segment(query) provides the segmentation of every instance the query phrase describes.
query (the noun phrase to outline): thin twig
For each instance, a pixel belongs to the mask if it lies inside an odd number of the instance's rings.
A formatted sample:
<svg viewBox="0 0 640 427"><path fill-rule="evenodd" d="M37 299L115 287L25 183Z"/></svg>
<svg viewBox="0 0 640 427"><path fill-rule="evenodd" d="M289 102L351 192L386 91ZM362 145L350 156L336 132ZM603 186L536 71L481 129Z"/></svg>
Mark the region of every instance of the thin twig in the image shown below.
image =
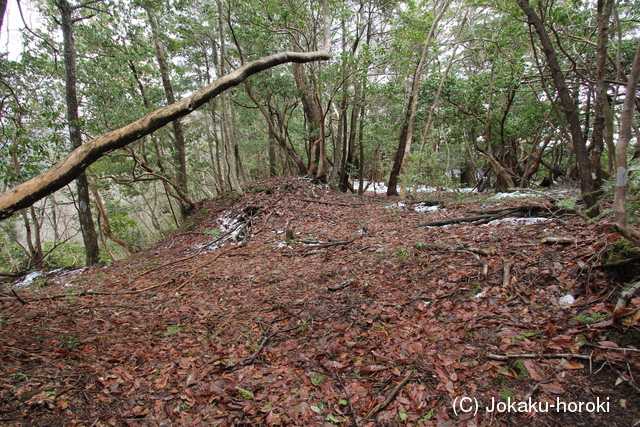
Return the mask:
<svg viewBox="0 0 640 427"><path fill-rule="evenodd" d="M513 359L535 359L539 358L556 359L561 358L591 360L590 356L579 354L566 353L556 354L541 354L529 353L527 354L512 354L506 355L488 354L487 358L494 360L503 361L507 361Z"/></svg>
<svg viewBox="0 0 640 427"><path fill-rule="evenodd" d="M584 346L596 348L606 350L627 352L640 352L640 349L633 348L615 347L609 347L595 344L587 343L583 343Z"/></svg>
<svg viewBox="0 0 640 427"><path fill-rule="evenodd" d="M334 377L336 377L342 388L352 416L354 423L356 427L360 427L359 421L356 411L355 413L355 409L352 404L345 386L340 375L336 372L334 372Z"/></svg>

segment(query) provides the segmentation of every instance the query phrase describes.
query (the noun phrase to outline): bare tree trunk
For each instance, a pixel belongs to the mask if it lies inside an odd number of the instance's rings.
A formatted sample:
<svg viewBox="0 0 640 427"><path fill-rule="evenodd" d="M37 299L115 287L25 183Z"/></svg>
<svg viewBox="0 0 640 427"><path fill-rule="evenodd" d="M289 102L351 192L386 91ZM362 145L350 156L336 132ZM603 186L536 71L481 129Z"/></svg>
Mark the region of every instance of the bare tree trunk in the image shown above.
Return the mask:
<svg viewBox="0 0 640 427"><path fill-rule="evenodd" d="M597 216L599 212L591 171L591 165L586 148L583 132L580 126L579 113L567 85L554 48L543 22L531 6L527 0L519 0L518 4L528 17L530 25L534 27L541 41L545 56L569 126L579 174L582 196L587 208L587 214L591 217Z"/></svg>
<svg viewBox="0 0 640 427"><path fill-rule="evenodd" d="M301 99L307 126L307 143L311 154L309 160L308 174L314 176L318 169L319 155L316 142L320 137L321 114L314 99L313 92L308 77L302 64L294 64L293 67L295 81Z"/></svg>
<svg viewBox="0 0 640 427"><path fill-rule="evenodd" d="M442 7L432 24L424 45L421 57L414 73L411 96L410 95L407 119L401 132L401 138L404 138L404 142L400 140L399 145L403 145L403 150L398 149L396 156L401 156L400 164L400 168L396 170L394 160L394 167L391 172L387 195L397 195L397 177L400 173L406 175L408 165L408 161L414 129L418 103L418 91L423 69L425 64L431 41L439 22L448 8L450 3L446 2ZM403 193L406 186L406 178L403 185Z"/></svg>
<svg viewBox="0 0 640 427"><path fill-rule="evenodd" d="M603 179L603 173L601 163L601 159L604 148L605 114L605 103L608 103L605 82L605 65L607 57L608 37L609 23L614 1L612 0L597 0L597 55L595 79L596 86L595 91L594 114L592 141L593 141L592 164L594 176L594 189L600 189Z"/></svg>
<svg viewBox="0 0 640 427"><path fill-rule="evenodd" d="M615 225L619 233L624 237L640 247L640 232L627 224L626 196L629 184L629 173L627 161L627 152L632 133L633 111L640 74L640 43L639 41L636 52L630 76L628 80L627 89L620 122L620 132L616 148L617 181L614 202Z"/></svg>
<svg viewBox="0 0 640 427"><path fill-rule="evenodd" d="M166 58L165 52L159 37L159 30L157 20L153 12L150 7L145 6L152 32L156 54L165 94L168 104L173 104L176 102L170 76L169 67ZM174 145L174 155L176 163L175 167L176 181L182 194L188 195L187 167L186 162L186 146L182 124L179 118L173 121ZM180 203L180 210L182 218L184 220L191 210L188 203Z"/></svg>
<svg viewBox="0 0 640 427"><path fill-rule="evenodd" d="M4 16L6 11L7 1L8 0L0 0L0 30L1 30L3 23Z"/></svg>
<svg viewBox="0 0 640 427"><path fill-rule="evenodd" d="M76 149L83 145L80 127L80 121L78 111L78 103L76 89L77 84L75 56L75 42L73 32L73 23L72 16L74 9L67 0L58 0L56 4L61 14L61 27L63 35L64 50L65 82L68 128L72 148ZM76 184L78 199L78 209L79 221L85 249L87 266L99 262L99 244L90 206L89 185L86 175L83 171L77 175Z"/></svg>

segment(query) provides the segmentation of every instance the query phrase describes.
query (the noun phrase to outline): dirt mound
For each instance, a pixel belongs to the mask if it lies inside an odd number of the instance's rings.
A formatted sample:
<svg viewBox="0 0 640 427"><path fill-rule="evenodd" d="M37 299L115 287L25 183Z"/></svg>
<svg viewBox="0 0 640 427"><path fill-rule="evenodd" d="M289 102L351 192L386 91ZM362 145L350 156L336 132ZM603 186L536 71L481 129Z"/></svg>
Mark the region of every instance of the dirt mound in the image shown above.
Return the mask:
<svg viewBox="0 0 640 427"><path fill-rule="evenodd" d="M361 197L339 193L304 180L291 179L256 182L243 195L229 194L202 203L181 229L147 251L109 266L88 268L69 282L15 290L24 305L9 292L2 298L2 329L0 333L0 423L9 426L50 426L353 425L357 426L392 425L632 425L639 417L640 403L633 380L638 373L638 350L611 347L632 347L638 335L633 315L622 321L608 317L620 288L600 265L603 252L619 238L608 223L586 224L578 216L504 217L480 226L470 222L438 227L417 227L433 221L469 216L472 211L529 205L552 207L544 200L460 201L455 193L430 194L406 203L384 197ZM568 244L541 243L545 237L566 237Z"/></svg>

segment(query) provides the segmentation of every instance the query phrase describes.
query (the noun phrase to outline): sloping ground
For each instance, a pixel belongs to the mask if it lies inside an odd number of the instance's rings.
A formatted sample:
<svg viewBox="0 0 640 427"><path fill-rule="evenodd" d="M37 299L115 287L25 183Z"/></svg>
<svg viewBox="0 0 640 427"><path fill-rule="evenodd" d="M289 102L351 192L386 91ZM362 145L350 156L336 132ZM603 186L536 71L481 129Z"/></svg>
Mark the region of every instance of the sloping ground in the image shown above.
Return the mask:
<svg viewBox="0 0 640 427"><path fill-rule="evenodd" d="M464 223L443 227L416 227L424 222L466 216L472 211L532 205L553 210L545 200L506 199L462 204L453 192L429 196L444 200L446 207L438 210L418 204L399 206L386 197L356 198L299 180L258 182L242 197L231 194L204 203L183 228L145 253L114 265L83 270L74 278L16 291L26 306L4 293L0 337L0 424L7 426L236 426L244 425L447 426L552 426L585 425L632 426L640 417L640 398L632 381L639 373L639 351L616 349L638 346L638 328L633 316L620 320L607 317L621 289L610 269L599 268L617 236L606 220L587 225L579 216L557 215L538 220L509 217L480 226ZM574 244L541 244L543 237L574 237Z"/></svg>

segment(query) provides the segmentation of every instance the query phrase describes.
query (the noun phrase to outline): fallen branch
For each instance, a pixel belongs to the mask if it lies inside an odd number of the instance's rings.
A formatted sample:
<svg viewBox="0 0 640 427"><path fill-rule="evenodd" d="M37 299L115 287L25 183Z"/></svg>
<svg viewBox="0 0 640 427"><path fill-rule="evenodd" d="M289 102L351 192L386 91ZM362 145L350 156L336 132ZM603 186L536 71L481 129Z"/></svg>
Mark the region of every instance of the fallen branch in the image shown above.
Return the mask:
<svg viewBox="0 0 640 427"><path fill-rule="evenodd" d="M378 404L369 412L365 418L369 418L387 407L393 400L399 392L406 384L410 380L413 375L413 371L410 370L400 383L399 383L387 397L384 401Z"/></svg>
<svg viewBox="0 0 640 427"><path fill-rule="evenodd" d="M355 283L355 279L348 279L339 285L332 287L328 287L327 290L333 292L338 291L344 289L354 283Z"/></svg>
<svg viewBox="0 0 640 427"><path fill-rule="evenodd" d="M633 298L640 288L640 281L633 286L627 290L623 292L617 302L615 309L626 308L631 300Z"/></svg>
<svg viewBox="0 0 640 427"><path fill-rule="evenodd" d="M636 352L640 353L640 349L625 347L610 347L594 344L588 343L581 344L584 346L605 350L628 352Z"/></svg>
<svg viewBox="0 0 640 427"><path fill-rule="evenodd" d="M334 372L334 377L338 379L338 381L340 384L345 396L345 398L348 404L354 423L356 427L360 427L359 420L356 412L354 407L353 406L349 397L349 393L348 393L343 381L339 374L336 372L335 374Z"/></svg>
<svg viewBox="0 0 640 427"><path fill-rule="evenodd" d="M75 179L89 166L108 153L126 146L178 119L191 113L228 89L240 84L252 75L281 64L291 62L302 63L330 59L327 45L326 50L313 52L282 52L247 63L229 74L221 77L208 86L177 102L159 109L123 127L100 136L78 147L62 160L39 175L11 189L0 195L0 220L8 218L18 210L28 207L48 195L64 187Z"/></svg>
<svg viewBox="0 0 640 427"><path fill-rule="evenodd" d="M345 241L331 241L323 243L311 244L311 246L307 249L311 248L313 249L324 248L328 247L345 245L349 244L355 241L356 239L355 237Z"/></svg>
<svg viewBox="0 0 640 427"><path fill-rule="evenodd" d="M436 221L420 224L416 227L426 227L441 226L469 222L475 222L475 225L483 225L498 219L511 215L521 217L534 214L539 215L543 213L547 216L552 210L548 208L535 205L529 205L513 208L503 209L499 210L482 212L478 215L469 217L456 218Z"/></svg>
<svg viewBox="0 0 640 427"><path fill-rule="evenodd" d="M478 216L449 219L443 220L433 221L417 225L417 227L432 227L449 225L467 222L473 222L492 217L489 215L478 215Z"/></svg>
<svg viewBox="0 0 640 427"><path fill-rule="evenodd" d="M219 359L211 363L214 365L221 365L220 371L228 372L233 371L242 367L252 364L259 355L264 349L270 340L276 336L280 334L290 332L296 330L300 328L300 326L294 326L294 327L282 330L279 330L272 333L264 336L259 345L252 355L242 359L238 363L227 365L224 364L225 360L230 360L228 359Z"/></svg>
<svg viewBox="0 0 640 427"><path fill-rule="evenodd" d="M463 253L472 253L485 256L495 255L497 253L496 249L492 248L484 248L468 247L464 245L452 245L433 243L424 243L420 246L422 250L442 251L446 252Z"/></svg>
<svg viewBox="0 0 640 427"><path fill-rule="evenodd" d="M555 354L541 354L530 353L526 354L511 354L507 355L487 354L487 358L492 359L490 360L507 361L513 359L536 359L540 358L553 359L560 359L564 358L569 359L576 359L591 360L591 357L586 355L569 353Z"/></svg>
<svg viewBox="0 0 640 427"><path fill-rule="evenodd" d="M346 203L330 202L326 202L317 200L309 199L298 199L306 202L315 203L328 205L341 206L347 207L360 206L364 206L367 204L363 203Z"/></svg>
<svg viewBox="0 0 640 427"><path fill-rule="evenodd" d="M548 244L560 244L567 245L574 244L578 241L576 239L572 237L556 236L546 236L540 240L541 243Z"/></svg>

